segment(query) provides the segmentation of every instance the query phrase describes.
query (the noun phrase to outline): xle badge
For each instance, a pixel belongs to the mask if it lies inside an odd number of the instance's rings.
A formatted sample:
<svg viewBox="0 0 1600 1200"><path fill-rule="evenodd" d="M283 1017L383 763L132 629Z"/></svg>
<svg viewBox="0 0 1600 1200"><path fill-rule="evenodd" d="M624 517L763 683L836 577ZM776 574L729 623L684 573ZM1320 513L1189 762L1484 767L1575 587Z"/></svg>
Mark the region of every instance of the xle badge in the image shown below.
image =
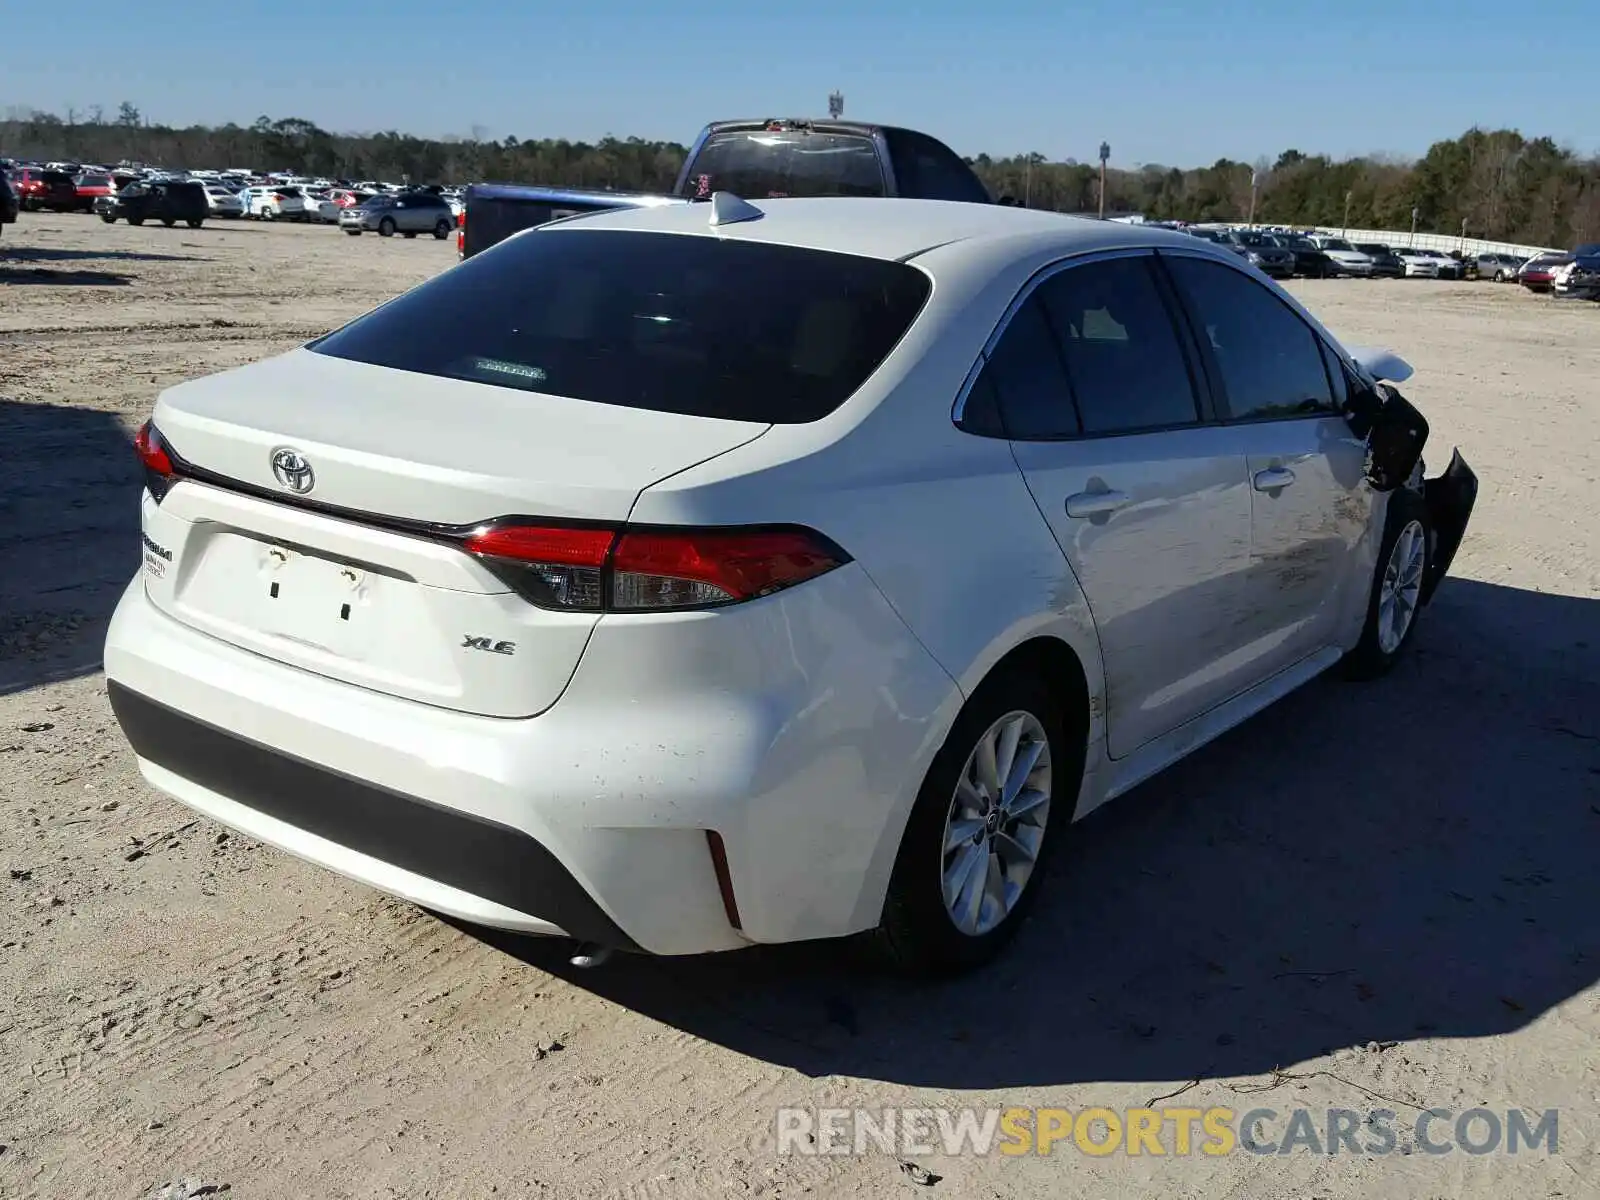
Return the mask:
<svg viewBox="0 0 1600 1200"><path fill-rule="evenodd" d="M510 641L494 641L490 638L470 635L465 635L461 648L464 648L506 655L511 655L515 653L515 643Z"/></svg>

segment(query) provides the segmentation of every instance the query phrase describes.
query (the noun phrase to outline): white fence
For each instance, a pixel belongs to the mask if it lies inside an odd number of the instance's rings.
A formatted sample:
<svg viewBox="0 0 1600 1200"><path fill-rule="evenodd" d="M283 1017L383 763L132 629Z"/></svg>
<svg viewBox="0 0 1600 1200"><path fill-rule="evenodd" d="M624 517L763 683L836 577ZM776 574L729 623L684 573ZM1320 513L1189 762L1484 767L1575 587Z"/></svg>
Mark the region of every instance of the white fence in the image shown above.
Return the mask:
<svg viewBox="0 0 1600 1200"><path fill-rule="evenodd" d="M1552 248L1517 244L1443 234L1418 233L1414 236L1408 231L1323 227L1318 232L1344 238L1353 243L1378 243L1394 247L1411 247L1445 252L1458 251L1471 255L1487 253L1505 253L1528 257L1548 252Z"/></svg>

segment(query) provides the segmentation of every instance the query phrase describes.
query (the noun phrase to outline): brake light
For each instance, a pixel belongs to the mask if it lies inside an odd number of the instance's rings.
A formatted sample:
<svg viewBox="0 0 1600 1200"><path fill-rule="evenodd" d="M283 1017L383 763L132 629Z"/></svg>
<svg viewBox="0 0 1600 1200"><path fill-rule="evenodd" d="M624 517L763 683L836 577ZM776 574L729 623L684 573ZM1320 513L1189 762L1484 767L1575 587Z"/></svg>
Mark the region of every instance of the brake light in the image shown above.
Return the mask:
<svg viewBox="0 0 1600 1200"><path fill-rule="evenodd" d="M711 529L687 532L623 531L612 557L612 608L623 611L643 611L716 605L752 599L789 587L842 565L842 553L808 530L752 531Z"/></svg>
<svg viewBox="0 0 1600 1200"><path fill-rule="evenodd" d="M514 524L482 527L463 539L462 548L477 556L528 601L544 608L598 612L640 612L690 610L726 606L768 595L814 578L850 561L849 555L820 534L800 527L679 529L568 527Z"/></svg>
<svg viewBox="0 0 1600 1200"><path fill-rule="evenodd" d="M164 440L152 422L146 422L137 432L134 443L136 451L142 463L147 470L163 477L171 477L175 471L167 452Z"/></svg>
<svg viewBox="0 0 1600 1200"><path fill-rule="evenodd" d="M177 479L175 467L162 435L152 422L146 422L138 431L134 440L134 447L144 469L144 480L146 488L156 503L160 503Z"/></svg>

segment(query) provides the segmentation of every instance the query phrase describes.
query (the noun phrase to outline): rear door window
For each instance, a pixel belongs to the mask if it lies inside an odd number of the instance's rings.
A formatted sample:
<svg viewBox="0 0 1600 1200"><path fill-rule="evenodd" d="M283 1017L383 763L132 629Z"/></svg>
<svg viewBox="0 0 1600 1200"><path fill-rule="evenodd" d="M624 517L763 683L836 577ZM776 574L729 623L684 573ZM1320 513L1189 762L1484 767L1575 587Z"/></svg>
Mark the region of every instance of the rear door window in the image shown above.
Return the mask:
<svg viewBox="0 0 1600 1200"><path fill-rule="evenodd" d="M817 420L842 404L872 375L917 318L930 292L929 278L911 265L858 256L735 239L563 226L520 235L470 259L309 346L316 353L401 370L628 407L755 422L791 424Z"/></svg>
<svg viewBox="0 0 1600 1200"><path fill-rule="evenodd" d="M1153 274L1153 260L1148 255L1105 260L1067 269L1047 279L1038 289L1061 349L1085 435L1125 434L1196 423L1200 417L1190 370L1175 324Z"/></svg>
<svg viewBox="0 0 1600 1200"><path fill-rule="evenodd" d="M687 181L687 194L694 199L707 199L716 191L729 191L747 199L789 196L885 196L886 186L877 144L866 134L808 132L801 130L725 130L709 135L694 160Z"/></svg>

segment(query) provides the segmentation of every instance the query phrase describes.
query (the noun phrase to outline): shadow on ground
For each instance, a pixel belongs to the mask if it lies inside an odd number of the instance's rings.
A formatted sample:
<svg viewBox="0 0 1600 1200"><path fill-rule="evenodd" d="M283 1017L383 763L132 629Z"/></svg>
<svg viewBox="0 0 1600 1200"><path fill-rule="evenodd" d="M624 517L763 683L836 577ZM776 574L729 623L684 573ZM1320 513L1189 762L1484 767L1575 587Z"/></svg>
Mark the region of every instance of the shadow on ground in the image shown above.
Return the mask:
<svg viewBox="0 0 1600 1200"><path fill-rule="evenodd" d="M0 261L35 263L55 263L81 261L175 262L188 261L207 261L193 256L167 254L128 250L98 249L73 249L11 245L0 242ZM183 233L199 232L184 228Z"/></svg>
<svg viewBox="0 0 1600 1200"><path fill-rule="evenodd" d="M0 284L13 285L98 286L106 287L127 286L132 282L132 277L124 274L89 270L57 270L40 267L24 269L11 269L0 266Z"/></svg>
<svg viewBox="0 0 1600 1200"><path fill-rule="evenodd" d="M123 587L138 568L139 472L128 434L113 415L84 407L20 402L0 397L0 435L5 471L0 490L0 696L100 670L106 623Z"/></svg>
<svg viewBox="0 0 1600 1200"><path fill-rule="evenodd" d="M1474 1038L1514 1031L1595 983L1600 966L1593 865L1600 852L1600 602L1451 579L1428 612L1412 656L1388 679L1369 685L1320 680L1072 829L1033 917L1010 954L978 977L919 988L870 971L839 944L767 949L685 961L618 957L602 968L578 972L565 964L571 946L474 930L474 936L587 989L701 1038L817 1076L836 1074L948 1089L1055 1085L1108 1080L1178 1080L1258 1074L1341 1047L1422 1037Z"/></svg>

